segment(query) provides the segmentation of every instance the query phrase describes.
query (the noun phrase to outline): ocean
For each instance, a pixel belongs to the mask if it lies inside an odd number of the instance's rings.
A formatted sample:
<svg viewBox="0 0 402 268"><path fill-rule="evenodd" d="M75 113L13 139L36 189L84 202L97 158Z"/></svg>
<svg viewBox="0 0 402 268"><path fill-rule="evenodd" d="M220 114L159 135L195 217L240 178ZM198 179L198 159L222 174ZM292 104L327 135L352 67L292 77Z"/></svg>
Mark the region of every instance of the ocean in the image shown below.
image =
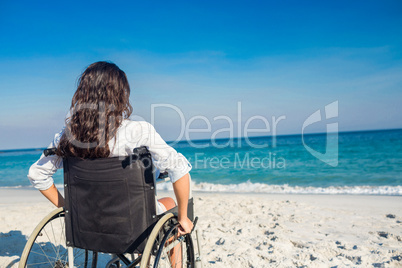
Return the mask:
<svg viewBox="0 0 402 268"><path fill-rule="evenodd" d="M294 135L271 137L235 138L231 139L184 141L170 144L177 150L188 158L193 167L191 174L194 185L193 190L219 192L293 193L298 194L364 194L387 195L402 195L402 129L386 130L351 132L344 132L337 134L320 134ZM31 187L26 175L31 164L35 162L41 155L43 148L33 149L0 151L0 187ZM62 185L63 173L60 169L54 176L56 185ZM332 141L337 140L338 147L335 151L333 147L325 148ZM172 187L167 184L158 187L163 189Z"/></svg>

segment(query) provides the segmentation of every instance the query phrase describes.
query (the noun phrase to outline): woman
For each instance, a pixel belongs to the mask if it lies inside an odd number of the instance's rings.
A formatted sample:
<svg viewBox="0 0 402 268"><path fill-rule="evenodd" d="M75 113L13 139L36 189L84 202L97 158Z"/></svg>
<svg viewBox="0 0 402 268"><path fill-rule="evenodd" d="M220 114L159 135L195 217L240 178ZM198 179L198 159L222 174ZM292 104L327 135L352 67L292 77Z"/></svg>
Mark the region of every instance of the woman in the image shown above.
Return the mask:
<svg viewBox="0 0 402 268"><path fill-rule="evenodd" d="M189 173L191 166L185 157L177 152L165 142L150 123L132 121L128 119L132 112L132 108L129 102L130 89L126 74L113 63L105 62L97 62L90 65L83 73L80 78L78 87L73 97L70 111L71 115L66 120L66 125L60 133L56 134L54 139L48 148L57 148L56 155L46 157L42 155L38 161L31 166L28 176L33 186L41 191L43 195L58 207L63 207L64 199L54 185L52 175L62 166L62 157L101 158L119 156L126 156L132 153L134 148L146 145L152 156L154 165L161 171L167 171L172 182L174 191L178 204L178 219L181 226L178 231L182 234L190 233L193 225L187 216L187 207L189 195ZM163 198L158 200L157 206L158 214L176 206L173 198Z"/></svg>

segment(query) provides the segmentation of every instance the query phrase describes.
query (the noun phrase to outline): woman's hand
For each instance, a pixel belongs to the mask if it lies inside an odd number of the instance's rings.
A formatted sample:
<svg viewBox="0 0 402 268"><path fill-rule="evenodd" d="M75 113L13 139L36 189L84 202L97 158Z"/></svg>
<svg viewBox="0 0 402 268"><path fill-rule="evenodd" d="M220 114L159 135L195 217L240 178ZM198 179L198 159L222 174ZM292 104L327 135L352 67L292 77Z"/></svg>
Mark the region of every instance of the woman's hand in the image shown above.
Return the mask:
<svg viewBox="0 0 402 268"><path fill-rule="evenodd" d="M193 228L193 222L187 217L183 218L185 219L178 219L180 225L178 229L180 235L184 235L191 232Z"/></svg>

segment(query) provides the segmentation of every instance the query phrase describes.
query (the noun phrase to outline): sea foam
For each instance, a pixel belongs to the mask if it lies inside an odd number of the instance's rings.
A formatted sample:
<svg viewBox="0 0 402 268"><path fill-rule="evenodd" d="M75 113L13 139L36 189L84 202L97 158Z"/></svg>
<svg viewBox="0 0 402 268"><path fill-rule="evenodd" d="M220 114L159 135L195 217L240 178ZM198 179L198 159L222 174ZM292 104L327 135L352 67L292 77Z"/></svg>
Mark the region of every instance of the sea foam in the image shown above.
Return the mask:
<svg viewBox="0 0 402 268"><path fill-rule="evenodd" d="M318 187L311 187L291 186L287 184L279 185L272 185L261 183L253 183L249 181L244 183L234 184L226 184L198 183L192 183L192 191L209 192L217 192L240 193L260 193L283 194L336 194L359 195L402 195L402 186L340 186ZM172 190L172 186L171 183L165 183L157 185L157 190Z"/></svg>

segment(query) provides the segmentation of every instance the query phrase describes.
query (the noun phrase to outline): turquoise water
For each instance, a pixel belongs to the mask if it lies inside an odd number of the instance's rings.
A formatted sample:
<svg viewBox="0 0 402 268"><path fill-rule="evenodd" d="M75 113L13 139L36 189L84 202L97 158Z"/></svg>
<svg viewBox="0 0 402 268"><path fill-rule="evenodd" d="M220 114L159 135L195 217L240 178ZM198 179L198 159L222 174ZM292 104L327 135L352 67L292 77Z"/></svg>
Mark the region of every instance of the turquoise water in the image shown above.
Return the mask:
<svg viewBox="0 0 402 268"><path fill-rule="evenodd" d="M237 191L260 192L315 193L377 194L385 194L402 195L402 129L376 131L339 133L339 154L328 152L333 164L338 160L337 166L332 166L311 155L303 144L301 135L283 136L276 137L276 147L271 137L262 137L246 139L224 139L216 140L214 145L211 140L177 143L173 145L176 149L188 158L193 165L192 178L195 183L194 189L208 191ZM40 149L34 150L26 150L4 151L0 152L0 187L22 187L30 185L26 175L30 165L38 159L41 153ZM328 139L334 139L335 135L316 134L304 136L305 144L320 153L325 153L325 146ZM54 177L56 184L62 184L62 171L58 171Z"/></svg>

